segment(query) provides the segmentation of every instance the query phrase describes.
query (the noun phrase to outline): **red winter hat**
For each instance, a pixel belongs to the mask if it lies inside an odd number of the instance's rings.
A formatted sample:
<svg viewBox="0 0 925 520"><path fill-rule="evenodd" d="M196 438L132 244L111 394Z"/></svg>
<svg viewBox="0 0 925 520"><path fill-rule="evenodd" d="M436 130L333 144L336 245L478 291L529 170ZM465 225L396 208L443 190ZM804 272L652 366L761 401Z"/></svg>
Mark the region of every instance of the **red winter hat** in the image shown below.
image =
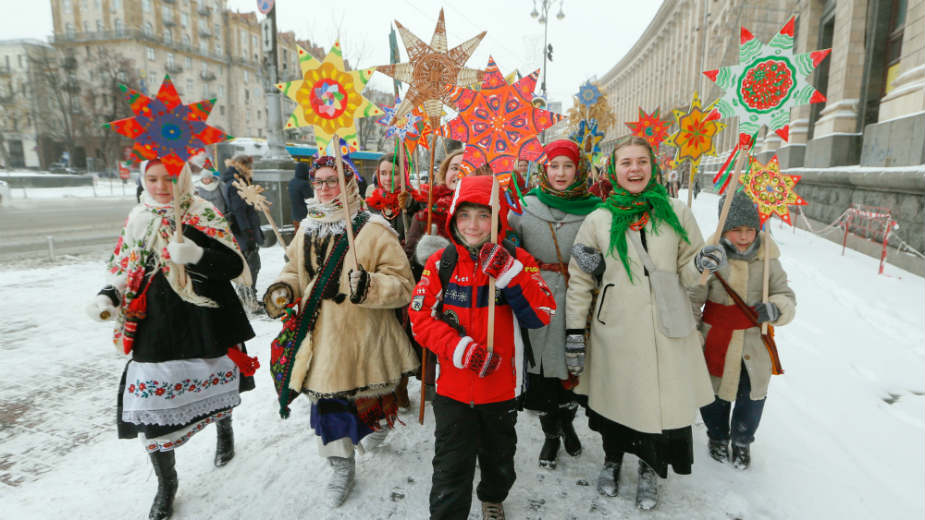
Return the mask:
<svg viewBox="0 0 925 520"><path fill-rule="evenodd" d="M544 151L549 162L554 158L560 156L565 156L572 160L576 167L579 163L580 153L578 144L568 139L561 139L549 143L544 147Z"/></svg>
<svg viewBox="0 0 925 520"><path fill-rule="evenodd" d="M467 203L490 206L490 198L492 183L492 175L478 176L468 175L460 178L457 184L452 202L448 212L445 224L447 236L454 237L452 227L456 211L463 203ZM500 210L499 219L499 241L504 239L509 228L507 216L511 206L504 194L504 190L499 187Z"/></svg>

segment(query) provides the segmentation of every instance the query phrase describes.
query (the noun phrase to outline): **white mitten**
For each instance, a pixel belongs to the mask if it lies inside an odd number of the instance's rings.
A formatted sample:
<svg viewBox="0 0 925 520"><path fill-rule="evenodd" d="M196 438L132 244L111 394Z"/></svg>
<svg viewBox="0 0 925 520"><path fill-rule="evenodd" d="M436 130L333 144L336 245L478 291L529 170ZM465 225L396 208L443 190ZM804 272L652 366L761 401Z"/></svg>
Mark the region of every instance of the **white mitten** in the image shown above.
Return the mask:
<svg viewBox="0 0 925 520"><path fill-rule="evenodd" d="M100 294L95 297L93 301L86 306L86 312L91 319L102 322L108 320L115 319L117 311L116 307L112 305L112 301L107 295Z"/></svg>
<svg viewBox="0 0 925 520"><path fill-rule="evenodd" d="M167 246L167 250L170 256L171 260L177 264L195 264L202 258L204 250L194 242L190 241L185 241L180 243L176 242L170 242Z"/></svg>

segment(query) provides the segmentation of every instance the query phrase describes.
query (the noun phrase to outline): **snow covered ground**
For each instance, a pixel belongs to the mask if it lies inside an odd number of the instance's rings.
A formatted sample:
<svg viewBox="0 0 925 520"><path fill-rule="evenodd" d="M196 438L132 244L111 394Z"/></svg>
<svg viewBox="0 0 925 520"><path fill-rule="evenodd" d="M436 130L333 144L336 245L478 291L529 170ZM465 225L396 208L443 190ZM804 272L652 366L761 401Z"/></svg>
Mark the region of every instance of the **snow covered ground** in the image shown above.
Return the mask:
<svg viewBox="0 0 925 520"><path fill-rule="evenodd" d="M123 185L122 179L97 178L94 185L58 187L28 188L10 187L10 196L12 200L35 199L51 199L74 198L82 199L95 198L116 198L123 199L128 198L135 199L136 185L135 180L130 180ZM1 175L0 180L4 179ZM32 174L37 176L40 174Z"/></svg>
<svg viewBox="0 0 925 520"><path fill-rule="evenodd" d="M644 514L634 508L636 461L625 458L619 498L600 498L593 486L603 458L599 437L588 429L583 413L575 421L586 450L576 459L562 453L558 470L540 470L535 463L542 438L537 418L525 412L518 421L517 481L505 505L509 518L794 519L862 518L919 519L925 515L924 368L925 358L925 304L923 279L887 265L886 275L877 276L877 261L849 250L843 258L839 246L800 230L782 229L776 222L772 227L799 304L796 320L776 333L786 375L774 377L749 471L741 472L708 458L704 425L695 425L695 466L691 476L670 475L662 485L658 509ZM110 326L89 321L82 309L103 283L103 252L97 257L0 269L0 354L3 360L0 390L0 518L144 518L157 482L139 442L117 440L114 427L115 392L124 359L110 346ZM422 427L411 412L378 452L358 456L357 485L343 507L330 511L319 501L330 472L319 455L309 425L307 399L296 400L290 420L279 420L267 369L268 346L280 325L267 319L254 319L257 336L249 345L265 365L257 374L258 389L245 395L235 412L236 458L223 469L213 468L214 434L210 427L178 451L179 488L175 519L241 518L426 518L433 447L433 420L430 410ZM716 226L716 197L705 193L695 203L695 212L705 236ZM280 248L262 251L261 291L283 265ZM416 410L418 385L411 382L413 406ZM478 518L476 499L471 518Z"/></svg>

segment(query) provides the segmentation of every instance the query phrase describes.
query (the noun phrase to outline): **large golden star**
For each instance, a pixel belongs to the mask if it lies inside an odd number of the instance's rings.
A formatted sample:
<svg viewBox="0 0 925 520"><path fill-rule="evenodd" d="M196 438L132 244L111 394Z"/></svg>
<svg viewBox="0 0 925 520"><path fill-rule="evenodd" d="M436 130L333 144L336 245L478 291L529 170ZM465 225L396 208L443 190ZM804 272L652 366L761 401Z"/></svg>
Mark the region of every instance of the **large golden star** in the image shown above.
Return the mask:
<svg viewBox="0 0 925 520"><path fill-rule="evenodd" d="M677 148L675 163L679 164L685 159L689 159L693 167L700 162L702 155L716 155L714 139L715 135L724 128L726 124L716 121L720 116L719 112L713 110L713 103L703 109L697 92L695 91L688 111L680 110L672 110L679 129L665 140L666 144Z"/></svg>
<svg viewBox="0 0 925 520"><path fill-rule="evenodd" d="M335 134L346 141L351 151L356 151L359 147L356 125L357 118L385 114L382 110L363 96L362 92L375 68L345 71L340 44L336 42L323 61L319 61L302 48L298 47L300 67L303 75L302 79L277 84L276 87L297 103L297 107L286 123L286 128L313 126L316 141L320 149L324 149Z"/></svg>
<svg viewBox="0 0 925 520"><path fill-rule="evenodd" d="M740 182L743 189L752 201L756 204L762 225L771 215L776 214L785 222L792 225L790 217L789 205L807 205L806 201L793 191L795 184L800 181L801 176L783 174L780 170L777 154L766 164L760 163L757 159L753 159L747 171L740 175Z"/></svg>
<svg viewBox="0 0 925 520"><path fill-rule="evenodd" d="M468 68L464 65L486 34L485 31L450 50L447 43L444 13L441 8L438 20L430 45L425 43L413 34L396 20L395 23L400 33L409 58L409 62L380 66L375 69L410 86L401 103L396 109L395 118L400 118L417 106L422 104L433 128L437 128L443 111L442 104L447 102L447 85L469 85L480 82L484 73L480 70Z"/></svg>

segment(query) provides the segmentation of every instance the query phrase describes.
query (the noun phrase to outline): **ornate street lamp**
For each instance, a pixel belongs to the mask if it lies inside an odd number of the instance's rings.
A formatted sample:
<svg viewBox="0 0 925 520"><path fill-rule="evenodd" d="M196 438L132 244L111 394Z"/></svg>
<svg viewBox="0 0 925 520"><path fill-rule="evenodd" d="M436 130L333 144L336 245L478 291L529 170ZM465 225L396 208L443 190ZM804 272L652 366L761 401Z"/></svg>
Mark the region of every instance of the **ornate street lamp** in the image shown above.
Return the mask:
<svg viewBox="0 0 925 520"><path fill-rule="evenodd" d="M543 54L544 58L543 67L543 74L541 86L543 97L547 98L547 61L552 61L552 45L548 43L548 30L549 12L555 0L539 0L539 11L537 8L537 0L533 0L533 9L530 14L532 18L536 19L539 23L544 25L544 37ZM559 20L562 20L566 17L563 9L564 0L559 0L559 10L555 17Z"/></svg>

